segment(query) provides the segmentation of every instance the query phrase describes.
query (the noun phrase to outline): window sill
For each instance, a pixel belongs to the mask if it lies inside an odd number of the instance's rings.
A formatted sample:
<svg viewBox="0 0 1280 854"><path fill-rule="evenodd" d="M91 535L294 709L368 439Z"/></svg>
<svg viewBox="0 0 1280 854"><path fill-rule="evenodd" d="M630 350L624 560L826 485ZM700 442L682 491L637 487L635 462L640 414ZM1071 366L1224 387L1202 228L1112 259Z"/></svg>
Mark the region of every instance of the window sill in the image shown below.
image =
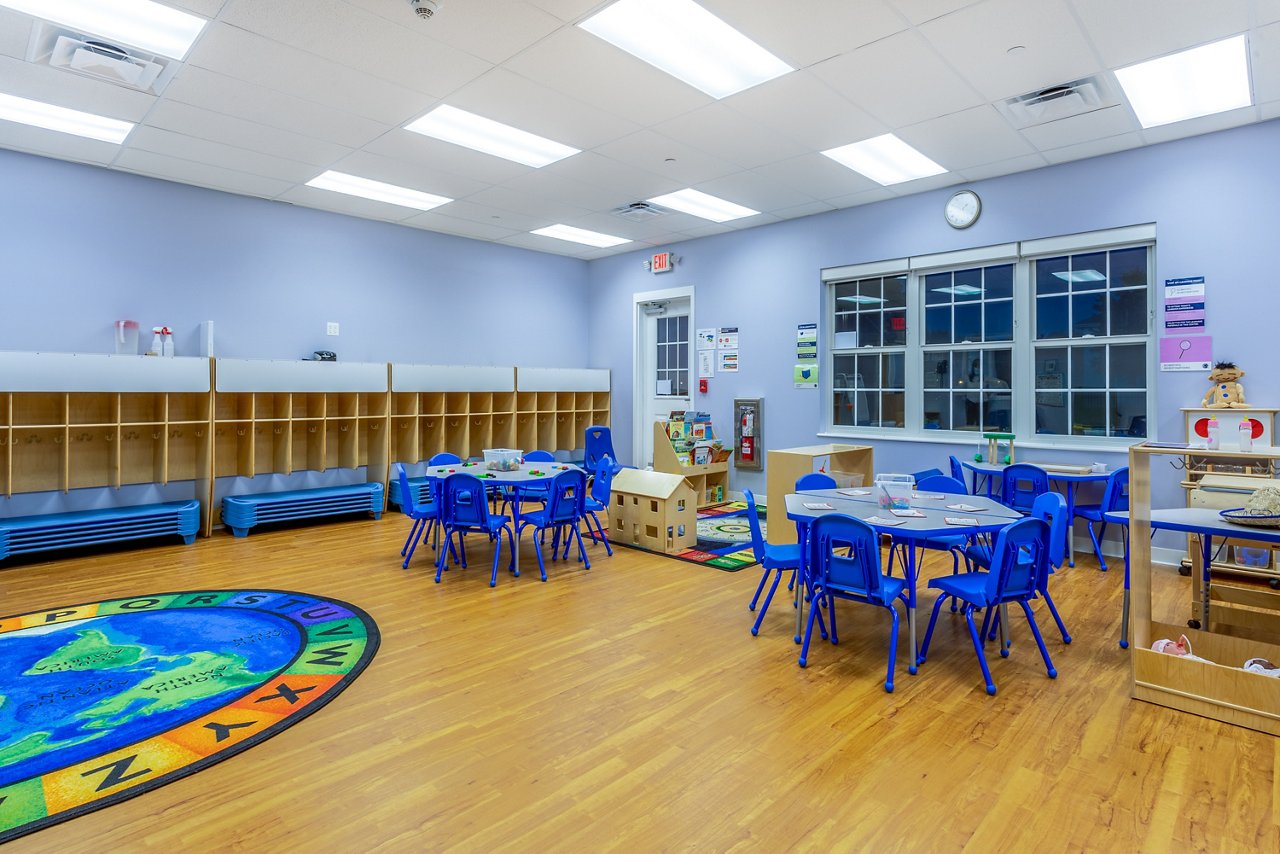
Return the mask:
<svg viewBox="0 0 1280 854"><path fill-rule="evenodd" d="M975 435L973 439L923 436L916 434L891 435L880 432L861 431L836 433L828 432L817 433L818 437L839 442L854 439L864 442L869 441L921 443L962 447L971 445L975 448L986 441ZM1148 440L1143 438L1134 438L1130 441L1120 440L1105 443L1093 442L1059 442L1038 438L1025 441L1015 439L1014 445L1016 452L1024 449L1057 451L1062 452L1078 452L1084 454L1127 454L1128 446Z"/></svg>

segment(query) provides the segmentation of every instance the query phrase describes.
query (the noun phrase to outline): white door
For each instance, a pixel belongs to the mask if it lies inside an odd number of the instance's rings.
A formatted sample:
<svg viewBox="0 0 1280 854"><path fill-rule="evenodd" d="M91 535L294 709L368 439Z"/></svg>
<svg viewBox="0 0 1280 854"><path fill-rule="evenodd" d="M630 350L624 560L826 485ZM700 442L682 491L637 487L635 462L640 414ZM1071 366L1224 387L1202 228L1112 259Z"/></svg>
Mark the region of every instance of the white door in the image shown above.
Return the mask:
<svg viewBox="0 0 1280 854"><path fill-rule="evenodd" d="M640 402L637 430L638 467L652 466L653 461L653 423L674 410L690 409L693 377L691 338L691 298L685 297L640 302L637 314L638 357L636 368L636 385Z"/></svg>

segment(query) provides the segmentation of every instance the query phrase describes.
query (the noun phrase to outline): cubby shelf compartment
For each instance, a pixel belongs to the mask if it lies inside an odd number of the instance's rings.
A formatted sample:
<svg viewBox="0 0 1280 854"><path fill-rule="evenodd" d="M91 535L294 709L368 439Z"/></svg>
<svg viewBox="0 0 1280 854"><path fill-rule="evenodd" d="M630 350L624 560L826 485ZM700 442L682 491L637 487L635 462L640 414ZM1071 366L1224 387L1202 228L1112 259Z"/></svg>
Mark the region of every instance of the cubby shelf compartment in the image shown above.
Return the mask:
<svg viewBox="0 0 1280 854"><path fill-rule="evenodd" d="M0 560L14 555L174 535L180 536L187 545L193 543L201 525L201 505L198 500L73 512L16 517L0 519Z"/></svg>
<svg viewBox="0 0 1280 854"><path fill-rule="evenodd" d="M254 477L258 475L366 467L366 481L382 485L388 474L388 408L387 366L383 363L340 363L305 361L216 359L214 369L215 404L214 419L214 470L218 476Z"/></svg>
<svg viewBox="0 0 1280 854"><path fill-rule="evenodd" d="M381 483L366 483L343 486L270 493L228 496L223 498L222 517L224 523L236 537L246 537L250 528L266 523L368 512L376 519L380 519L384 504L383 487Z"/></svg>
<svg viewBox="0 0 1280 854"><path fill-rule="evenodd" d="M201 358L161 358L123 355L14 352L0 354L0 496L90 488L119 488L130 484L193 482L192 496L204 504L203 529L208 533L212 404L209 360Z"/></svg>
<svg viewBox="0 0 1280 854"><path fill-rule="evenodd" d="M464 458L481 456L485 448L516 446L515 413L515 368L508 366L451 366L393 363L391 367L391 392L395 405L390 427L393 460L406 465L425 462L437 453L448 452ZM398 491L392 484L392 503L398 503Z"/></svg>
<svg viewBox="0 0 1280 854"><path fill-rule="evenodd" d="M560 453L576 460L584 450L586 429L591 426L610 426L610 375L608 369L540 368L517 367L516 372L518 416L515 421L516 447L526 450L536 448Z"/></svg>

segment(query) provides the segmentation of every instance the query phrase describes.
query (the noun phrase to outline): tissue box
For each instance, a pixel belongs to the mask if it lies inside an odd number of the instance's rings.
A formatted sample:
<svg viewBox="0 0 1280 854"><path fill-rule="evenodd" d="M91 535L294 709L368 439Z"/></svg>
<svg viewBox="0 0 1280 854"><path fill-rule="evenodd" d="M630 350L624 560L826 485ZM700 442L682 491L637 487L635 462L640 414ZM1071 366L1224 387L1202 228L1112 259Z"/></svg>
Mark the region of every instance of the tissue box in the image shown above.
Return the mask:
<svg viewBox="0 0 1280 854"><path fill-rule="evenodd" d="M483 453L486 469L500 471L513 471L518 469L521 463L523 452L517 449L484 449Z"/></svg>

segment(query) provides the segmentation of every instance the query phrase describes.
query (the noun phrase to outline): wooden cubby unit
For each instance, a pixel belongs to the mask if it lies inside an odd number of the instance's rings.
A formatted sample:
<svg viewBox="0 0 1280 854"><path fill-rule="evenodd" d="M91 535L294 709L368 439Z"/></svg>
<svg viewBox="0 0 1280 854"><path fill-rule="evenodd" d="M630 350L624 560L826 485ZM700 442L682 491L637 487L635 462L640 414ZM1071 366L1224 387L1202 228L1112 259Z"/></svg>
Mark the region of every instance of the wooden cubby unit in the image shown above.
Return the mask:
<svg viewBox="0 0 1280 854"><path fill-rule="evenodd" d="M202 502L204 533L210 529L209 497L212 451L210 362L202 358L164 358L122 355L0 352L0 496L91 488L110 488L149 483L192 482L192 496Z"/></svg>
<svg viewBox="0 0 1280 854"><path fill-rule="evenodd" d="M389 474L389 450L387 368L384 363L363 363L268 360L216 359L214 365L214 470L218 477L238 476L251 478L260 475L366 467L366 481L385 484Z"/></svg>
<svg viewBox="0 0 1280 854"><path fill-rule="evenodd" d="M516 424L517 447L525 450L538 449L566 454L576 458L584 449L586 428L594 425L609 426L610 412L610 377L607 369L589 369L523 368L516 368L516 384L521 417Z"/></svg>
<svg viewBox="0 0 1280 854"><path fill-rule="evenodd" d="M407 465L425 462L437 453L448 452L464 458L482 456L483 450L498 447L511 447L515 439L515 371L514 367L476 366L447 366L392 363L391 370L392 398L397 401L397 414L392 416L394 461Z"/></svg>

